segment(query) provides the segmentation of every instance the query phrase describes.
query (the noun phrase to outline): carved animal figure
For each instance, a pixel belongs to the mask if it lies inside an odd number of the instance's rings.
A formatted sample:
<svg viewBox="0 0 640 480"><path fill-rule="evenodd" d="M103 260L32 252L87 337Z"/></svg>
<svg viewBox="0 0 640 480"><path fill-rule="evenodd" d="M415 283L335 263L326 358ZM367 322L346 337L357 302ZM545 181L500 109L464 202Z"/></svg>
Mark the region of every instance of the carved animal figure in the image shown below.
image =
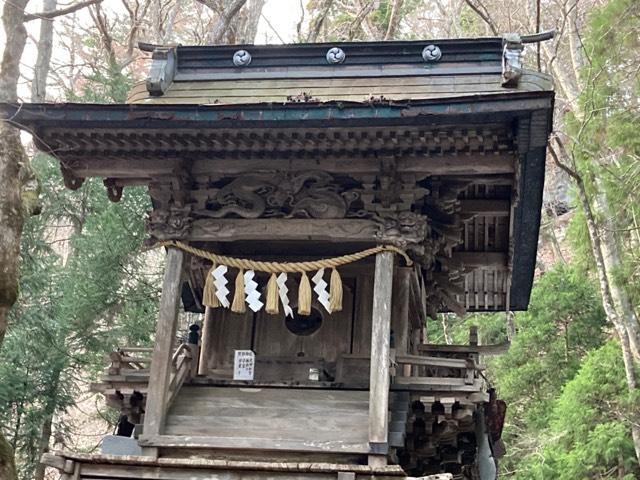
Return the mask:
<svg viewBox="0 0 640 480"><path fill-rule="evenodd" d="M243 218L259 218L264 214L267 204L263 196L267 193L269 193L275 188L271 181L273 181L273 175L259 174L252 174L239 177L235 179L218 191L215 200L220 206L217 210L208 211L199 213L216 218L223 218L232 214L238 215Z"/></svg>
<svg viewBox="0 0 640 480"><path fill-rule="evenodd" d="M401 212L395 215L390 215L379 218L380 226L380 232L378 236L383 240L392 242L394 244L403 247L411 244L418 245L422 245L428 235L429 229L426 217L412 212Z"/></svg>
<svg viewBox="0 0 640 480"><path fill-rule="evenodd" d="M219 190L214 201L219 206L214 210L201 211L197 213L215 218L223 218L233 214L245 218L276 217L296 217L325 219L334 218L345 218L352 202L359 197L358 192L353 190L340 193L340 188L331 174L320 171L299 172L291 173L259 172L238 177Z"/></svg>

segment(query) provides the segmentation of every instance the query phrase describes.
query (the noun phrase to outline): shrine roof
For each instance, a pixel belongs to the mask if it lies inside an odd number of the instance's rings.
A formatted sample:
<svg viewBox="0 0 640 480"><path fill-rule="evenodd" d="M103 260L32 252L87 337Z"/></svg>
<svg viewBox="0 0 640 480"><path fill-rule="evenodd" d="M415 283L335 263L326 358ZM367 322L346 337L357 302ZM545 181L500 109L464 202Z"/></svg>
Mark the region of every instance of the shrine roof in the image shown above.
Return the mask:
<svg viewBox="0 0 640 480"><path fill-rule="evenodd" d="M526 92L549 91L553 89L549 75L522 69L517 80L505 82L504 71L505 41L501 38L478 39L278 45L259 46L253 45L164 47L148 45L144 48L153 52L153 62L149 77L135 86L128 97L128 103L165 104L229 105L253 103L344 102L368 102L376 100L400 100L467 97L475 95L522 91Z"/></svg>

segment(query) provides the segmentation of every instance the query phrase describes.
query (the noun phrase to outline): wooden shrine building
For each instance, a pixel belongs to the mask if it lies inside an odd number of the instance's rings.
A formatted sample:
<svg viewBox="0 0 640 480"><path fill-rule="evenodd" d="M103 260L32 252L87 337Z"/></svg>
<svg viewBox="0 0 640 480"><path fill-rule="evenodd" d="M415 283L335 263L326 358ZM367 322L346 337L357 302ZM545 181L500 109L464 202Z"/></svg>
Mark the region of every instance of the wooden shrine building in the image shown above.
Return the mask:
<svg viewBox="0 0 640 480"><path fill-rule="evenodd" d="M147 186L154 206L147 221L150 243L166 242L166 267L154 349L119 349L97 388L124 415L119 436L106 438L101 454L47 453L42 461L61 470L65 479L216 479L397 479L449 473L445 478L494 480L505 406L485 384L479 355L498 352L502 346L479 346L472 331L469 345L433 345L424 322L440 312L490 312L527 309L532 282L540 221L546 145L551 126L554 95L550 76L524 69L521 55L527 38L511 35L501 38L426 41L260 46L171 47L142 45L153 57L148 79L132 88L127 105L45 104L1 105L2 116L33 134L37 147L59 159L67 188L78 189L88 177L103 177L108 197L117 202L131 185ZM205 314L186 342L177 330L178 309Z"/></svg>

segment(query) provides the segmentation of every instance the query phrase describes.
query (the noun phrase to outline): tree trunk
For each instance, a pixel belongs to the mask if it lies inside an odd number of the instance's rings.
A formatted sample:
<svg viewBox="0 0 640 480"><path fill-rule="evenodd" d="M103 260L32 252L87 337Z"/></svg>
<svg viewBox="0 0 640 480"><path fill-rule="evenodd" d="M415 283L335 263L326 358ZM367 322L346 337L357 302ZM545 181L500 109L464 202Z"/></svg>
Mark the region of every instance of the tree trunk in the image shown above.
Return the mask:
<svg viewBox="0 0 640 480"><path fill-rule="evenodd" d="M597 274L604 307L607 318L615 328L621 346L625 370L626 379L629 391L633 393L637 388L637 382L634 361L628 332L617 312L606 270L603 248L593 213L584 184L580 176L575 176L577 192L584 211L593 254L596 265ZM632 438L637 459L640 464L640 426L631 421Z"/></svg>
<svg viewBox="0 0 640 480"><path fill-rule="evenodd" d="M398 26L401 20L400 10L401 10L403 4L403 0L395 0L392 7L391 13L387 30L384 39L385 41L393 39L395 35Z"/></svg>
<svg viewBox="0 0 640 480"><path fill-rule="evenodd" d="M53 43L53 25L54 19L41 18L40 33L38 43L38 49L37 59L34 71L34 76L32 84L31 102L40 103L45 101L46 97L46 85L51 59ZM44 0L43 7L43 12L50 12L55 11L57 4L57 0Z"/></svg>
<svg viewBox="0 0 640 480"><path fill-rule="evenodd" d="M20 250L20 240L24 219L20 182L20 171L23 165L27 164L27 158L20 140L19 131L3 121L0 125L0 264L2 268L0 272L0 344L2 343L7 326L9 310L16 300L18 293L18 261ZM17 85L19 77L19 64L26 41L27 35L23 20L25 8L28 0L20 0L13 2L5 2L2 19L7 38L0 68L0 101L9 102L17 102Z"/></svg>
<svg viewBox="0 0 640 480"><path fill-rule="evenodd" d="M243 18L242 24L238 26L235 38L235 43L242 44L253 44L255 41L259 22L266 0L249 0Z"/></svg>
<svg viewBox="0 0 640 480"><path fill-rule="evenodd" d="M20 180L21 168L28 163L20 138L19 131L3 121L0 125L0 263L1 267L0 272L0 346L3 341L8 321L9 310L16 301L18 293L18 262L20 250L20 240L24 219L24 212ZM28 0L13 0L4 3L2 21L6 37L4 50L0 67L0 102L17 102L17 88L20 62L27 38L27 34L24 24L24 13ZM17 476L12 448L0 433L0 479L15 480Z"/></svg>
<svg viewBox="0 0 640 480"><path fill-rule="evenodd" d="M617 281L614 274L616 267L620 265L620 254L615 233L616 228L603 187L601 180L596 176L595 183L598 191L594 199L594 204L602 217L600 232L600 241L605 272L609 286L613 303L619 318L627 333L632 354L635 359L640 359L640 334L638 320L626 290Z"/></svg>
<svg viewBox="0 0 640 480"><path fill-rule="evenodd" d="M223 42L223 39L229 28L233 19L247 1L245 0L232 0L230 4L225 7L218 21L210 33L207 40L210 45L214 45L228 42Z"/></svg>
<svg viewBox="0 0 640 480"><path fill-rule="evenodd" d="M322 0L324 1L315 8L319 12L316 17L312 17L309 28L309 32L305 42L312 43L317 41L322 27L327 16L333 4L333 0Z"/></svg>
<svg viewBox="0 0 640 480"><path fill-rule="evenodd" d="M176 18L182 6L183 0L175 0L175 2L167 15L167 19L164 32L162 33L161 19L158 20L159 24L157 26L157 37L160 44L170 44L172 40L173 36L173 30Z"/></svg>
<svg viewBox="0 0 640 480"><path fill-rule="evenodd" d="M449 330L448 315L447 313L443 313L442 315L441 313L441 322L443 330L443 334L444 338L446 344L449 345L453 344L453 340L452 338Z"/></svg>
<svg viewBox="0 0 640 480"><path fill-rule="evenodd" d="M45 453L49 451L49 445L52 433L53 414L48 414L45 418L43 424L38 448L39 458ZM34 475L34 480L44 480L46 467L43 463L38 463L35 470Z"/></svg>
<svg viewBox="0 0 640 480"><path fill-rule="evenodd" d="M513 312L509 310L505 312L506 319L507 335L508 340L511 342L515 339L517 331L516 332L515 316Z"/></svg>

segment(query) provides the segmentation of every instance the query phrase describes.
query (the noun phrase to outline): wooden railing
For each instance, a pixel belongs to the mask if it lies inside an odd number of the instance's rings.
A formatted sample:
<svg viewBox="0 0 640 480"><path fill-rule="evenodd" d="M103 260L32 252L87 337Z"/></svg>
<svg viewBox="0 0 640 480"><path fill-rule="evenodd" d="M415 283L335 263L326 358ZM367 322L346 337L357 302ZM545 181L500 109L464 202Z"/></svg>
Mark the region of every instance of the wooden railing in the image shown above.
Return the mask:
<svg viewBox="0 0 640 480"><path fill-rule="evenodd" d="M436 389L466 391L473 391L481 389L482 383L479 373L483 368L477 362L477 356L472 354L459 358L453 358L434 356L410 355L399 355L395 357L395 374L393 382L396 385L404 385L415 388Z"/></svg>
<svg viewBox="0 0 640 480"><path fill-rule="evenodd" d="M138 347L122 347L108 355L111 363L106 372L108 377L103 377L103 382L108 382L110 377L138 378L142 376L144 382L150 371L152 348ZM167 398L167 409L171 405L180 388L185 382L197 375L197 370L199 351L199 346L182 342L174 352L171 361L171 369L169 385L169 394Z"/></svg>
<svg viewBox="0 0 640 480"><path fill-rule="evenodd" d="M197 375L197 369L199 349L197 345L182 343L176 350L173 355L171 363L172 367L171 378L170 377L166 406L164 411L167 411L175 399L185 381Z"/></svg>
<svg viewBox="0 0 640 480"><path fill-rule="evenodd" d="M120 375L125 372L123 370L128 372L133 371L140 373L149 371L151 359L152 348L140 347L123 347L109 354L109 357L111 364L107 370L107 375Z"/></svg>

